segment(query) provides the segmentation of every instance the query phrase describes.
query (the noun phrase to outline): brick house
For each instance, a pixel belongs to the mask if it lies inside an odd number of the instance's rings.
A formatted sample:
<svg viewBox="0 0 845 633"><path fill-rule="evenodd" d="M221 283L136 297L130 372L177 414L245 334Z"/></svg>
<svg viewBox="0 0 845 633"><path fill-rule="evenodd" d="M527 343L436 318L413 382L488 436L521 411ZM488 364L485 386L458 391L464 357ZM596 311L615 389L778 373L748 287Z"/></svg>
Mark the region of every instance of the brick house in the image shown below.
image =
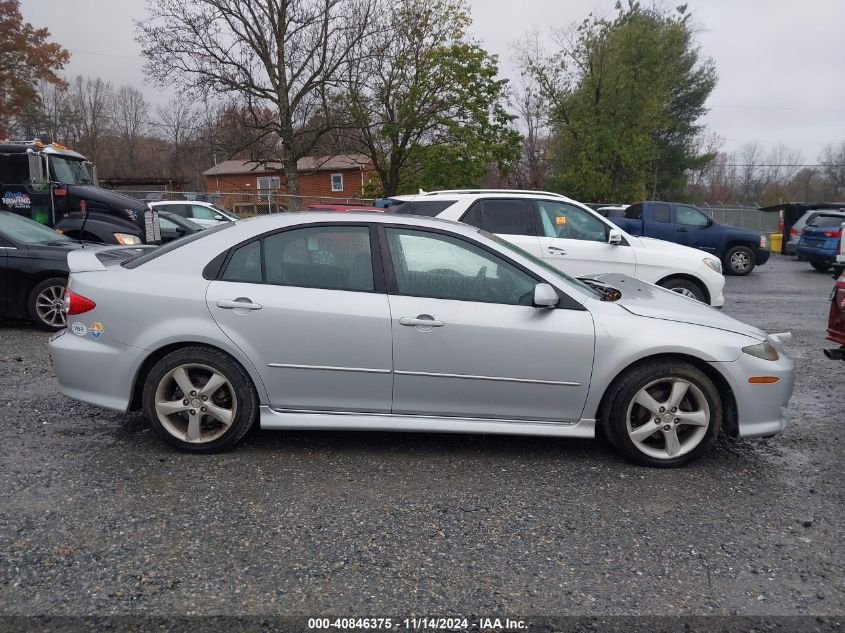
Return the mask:
<svg viewBox="0 0 845 633"><path fill-rule="evenodd" d="M365 185L369 182L373 167L369 158L361 154L343 154L334 156L314 156L301 158L298 162L300 195L309 198L308 202L333 198L350 199L363 197ZM266 199L268 194L272 197L285 195L285 180L282 166L277 163L260 164L256 162L235 159L224 161L203 172L207 191L238 195L231 198L241 198L245 203L250 199Z"/></svg>

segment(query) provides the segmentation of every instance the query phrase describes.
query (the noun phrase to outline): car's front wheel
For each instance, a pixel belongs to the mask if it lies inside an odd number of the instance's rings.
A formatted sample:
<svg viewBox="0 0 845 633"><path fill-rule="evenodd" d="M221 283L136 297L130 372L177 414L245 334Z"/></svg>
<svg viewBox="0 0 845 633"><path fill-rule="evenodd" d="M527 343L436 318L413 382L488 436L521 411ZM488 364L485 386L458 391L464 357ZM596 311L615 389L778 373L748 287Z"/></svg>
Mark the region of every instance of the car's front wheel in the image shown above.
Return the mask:
<svg viewBox="0 0 845 633"><path fill-rule="evenodd" d="M754 251L750 248L745 246L735 246L729 250L725 257L725 267L726 271L733 275L742 276L750 274L756 266L756 259Z"/></svg>
<svg viewBox="0 0 845 633"><path fill-rule="evenodd" d="M251 427L258 415L258 400L251 379L244 369L228 355L212 348L194 346L174 351L158 361L146 377L142 397L144 411L158 435L171 444L190 452L205 453L220 451L235 445Z"/></svg>
<svg viewBox="0 0 845 633"><path fill-rule="evenodd" d="M607 395L603 412L604 429L613 446L626 457L639 464L660 467L678 467L695 460L707 451L717 436L723 417L723 408L717 389L709 377L691 364L681 361L655 361L642 364L629 370L616 381Z"/></svg>
<svg viewBox="0 0 845 633"><path fill-rule="evenodd" d="M704 291L699 284L684 278L679 278L675 277L661 281L658 285L684 296L706 303L707 299Z"/></svg>
<svg viewBox="0 0 845 633"><path fill-rule="evenodd" d="M66 327L66 319L63 302L64 294L68 279L62 278L49 278L36 285L31 291L28 298L28 310L31 318L35 324L42 328L50 330L58 330Z"/></svg>

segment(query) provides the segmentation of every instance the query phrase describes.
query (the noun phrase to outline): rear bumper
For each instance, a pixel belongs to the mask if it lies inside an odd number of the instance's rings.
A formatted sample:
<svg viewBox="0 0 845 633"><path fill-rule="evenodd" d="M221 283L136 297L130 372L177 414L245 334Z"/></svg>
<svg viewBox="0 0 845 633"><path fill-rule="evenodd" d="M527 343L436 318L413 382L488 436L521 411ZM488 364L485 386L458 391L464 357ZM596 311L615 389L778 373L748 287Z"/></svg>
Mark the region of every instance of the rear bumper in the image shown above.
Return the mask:
<svg viewBox="0 0 845 633"><path fill-rule="evenodd" d="M710 363L727 379L736 400L738 416L738 437L770 436L783 431L789 422L787 407L794 385L794 363L779 350L781 355L778 361L768 361L744 354L736 361ZM770 376L779 378L777 382L766 384L749 384L748 379L754 376Z"/></svg>
<svg viewBox="0 0 845 633"><path fill-rule="evenodd" d="M811 261L824 261L834 263L836 260L837 253L835 249L830 249L817 247L803 246L799 245L796 252L798 256Z"/></svg>
<svg viewBox="0 0 845 633"><path fill-rule="evenodd" d="M69 328L52 337L49 344L49 350L61 392L71 398L100 407L123 413L128 409L135 370L143 360L145 351L118 343L105 331L96 339L89 334L77 335ZM84 323L88 324L93 319L89 316Z"/></svg>

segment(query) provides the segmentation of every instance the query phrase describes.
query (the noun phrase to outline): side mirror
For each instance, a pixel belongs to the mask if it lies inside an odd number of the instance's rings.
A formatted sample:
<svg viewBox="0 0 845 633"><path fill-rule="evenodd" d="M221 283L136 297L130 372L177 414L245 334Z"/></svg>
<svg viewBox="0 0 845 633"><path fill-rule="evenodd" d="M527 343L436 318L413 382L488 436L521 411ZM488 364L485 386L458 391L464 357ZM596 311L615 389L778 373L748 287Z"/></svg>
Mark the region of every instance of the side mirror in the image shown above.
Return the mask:
<svg viewBox="0 0 845 633"><path fill-rule="evenodd" d="M45 177L42 159L40 155L36 154L32 149L27 149L27 154L30 180L32 189L39 192L44 186L44 181Z"/></svg>
<svg viewBox="0 0 845 633"><path fill-rule="evenodd" d="M216 214L213 219L217 221L224 221L225 219L222 215Z"/></svg>
<svg viewBox="0 0 845 633"><path fill-rule="evenodd" d="M610 229L608 236L608 243L611 245L620 245L623 239L622 232L618 229Z"/></svg>
<svg viewBox="0 0 845 633"><path fill-rule="evenodd" d="M557 293L553 287L546 283L540 283L535 286L533 300L533 304L535 307L546 308L551 308L555 306L559 303L559 298Z"/></svg>
<svg viewBox="0 0 845 633"><path fill-rule="evenodd" d="M713 218L709 217L707 219L706 227L710 227L713 226L714 222Z"/></svg>

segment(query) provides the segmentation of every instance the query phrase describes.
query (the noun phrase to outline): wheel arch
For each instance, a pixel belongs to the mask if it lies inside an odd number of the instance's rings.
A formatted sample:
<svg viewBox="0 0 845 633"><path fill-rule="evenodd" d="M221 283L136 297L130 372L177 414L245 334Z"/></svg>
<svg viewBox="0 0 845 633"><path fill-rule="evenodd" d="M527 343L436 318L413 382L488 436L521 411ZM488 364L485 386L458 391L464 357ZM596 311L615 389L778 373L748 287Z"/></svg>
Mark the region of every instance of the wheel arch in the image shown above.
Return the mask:
<svg viewBox="0 0 845 633"><path fill-rule="evenodd" d="M703 293L707 304L710 304L712 300L709 290L706 284L698 278L693 275L685 273L672 273L660 279L656 284L662 286L663 283L673 279L681 279L695 284Z"/></svg>
<svg viewBox="0 0 845 633"><path fill-rule="evenodd" d="M692 355L676 353L662 353L648 356L638 359L620 370L608 384L604 391L597 410L597 428L602 428L610 402L609 397L621 377L634 368L649 363L664 361L684 361L694 366L712 380L721 398L724 414L722 425L723 430L732 437L738 437L738 410L734 394L728 382L722 374L709 363Z"/></svg>
<svg viewBox="0 0 845 633"><path fill-rule="evenodd" d="M67 282L69 274L66 270L56 269L48 269L32 273L24 284L22 284L20 290L22 293L21 301L28 302L30 296L35 287L42 282L52 278L62 278Z"/></svg>
<svg viewBox="0 0 845 633"><path fill-rule="evenodd" d="M248 366L228 350L203 340L185 340L166 344L149 353L138 367L133 380L129 403L127 411L141 410L142 404L142 396L144 384L149 373L157 362L172 352L189 347L201 347L208 348L226 355L235 363L242 367L250 379L261 403L261 395L264 388L259 376L255 374L252 367Z"/></svg>
<svg viewBox="0 0 845 633"><path fill-rule="evenodd" d="M723 259L726 258L731 249L738 246L748 247L754 255L755 261L755 265L757 259L759 246L759 242L756 243L752 241L742 238L734 238L728 240L724 250Z"/></svg>

